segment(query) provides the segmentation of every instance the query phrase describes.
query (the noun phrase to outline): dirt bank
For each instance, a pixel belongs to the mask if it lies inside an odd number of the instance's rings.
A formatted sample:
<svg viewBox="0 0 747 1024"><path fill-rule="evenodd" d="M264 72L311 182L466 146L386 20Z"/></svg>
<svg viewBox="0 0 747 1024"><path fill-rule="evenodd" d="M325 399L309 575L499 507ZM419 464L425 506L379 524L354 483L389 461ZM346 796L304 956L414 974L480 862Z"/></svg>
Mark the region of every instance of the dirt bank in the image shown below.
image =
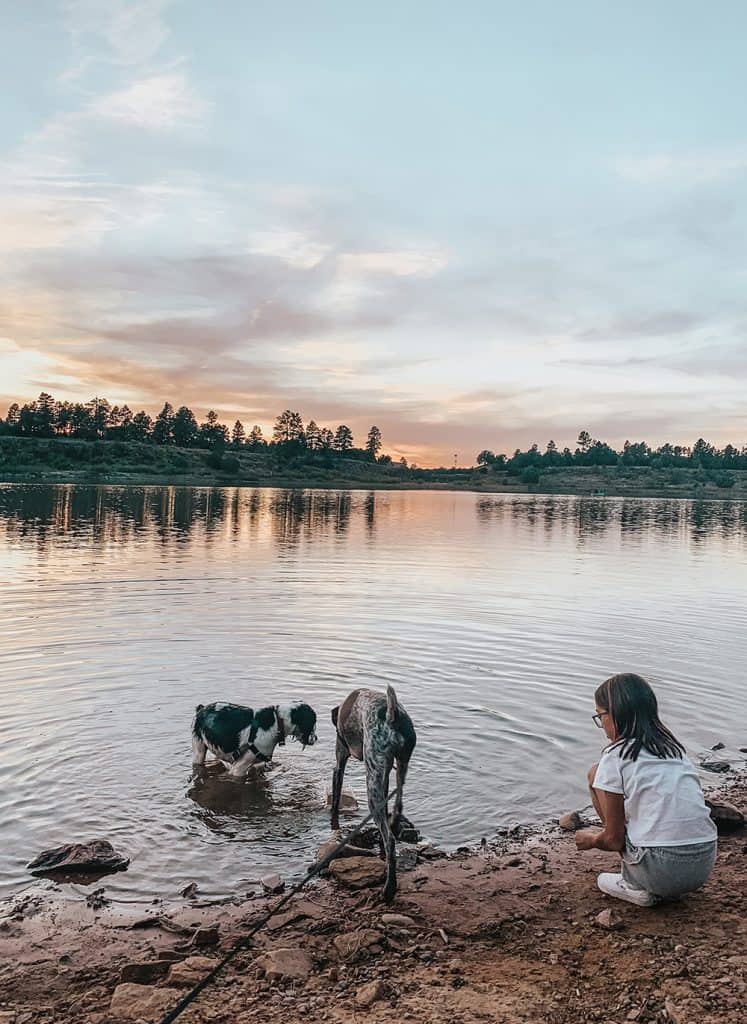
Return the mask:
<svg viewBox="0 0 747 1024"><path fill-rule="evenodd" d="M554 829L510 835L483 849L422 862L402 874L396 904L383 909L373 897L374 890L351 891L330 880L319 883L293 900L294 911L281 916L207 988L179 1019L184 1024L256 1021L285 1023L298 1020L397 1022L580 1024L585 1021L698 1024L735 1024L744 1020L747 1003L747 831L722 838L716 872L705 890L679 903L644 910L609 900L595 889L595 873L616 867L615 854L576 852L571 835ZM42 883L6 904L0 928L0 1024L118 1024L127 1020L154 1021L227 949L268 903L265 898L207 906L198 899L177 909L160 904L137 909L101 903L91 885L87 901L62 901L52 883ZM732 785L726 798L747 810L747 783L743 778ZM600 926L596 916L611 906L620 918L614 931ZM386 918L384 914L404 915L411 920Z"/></svg>

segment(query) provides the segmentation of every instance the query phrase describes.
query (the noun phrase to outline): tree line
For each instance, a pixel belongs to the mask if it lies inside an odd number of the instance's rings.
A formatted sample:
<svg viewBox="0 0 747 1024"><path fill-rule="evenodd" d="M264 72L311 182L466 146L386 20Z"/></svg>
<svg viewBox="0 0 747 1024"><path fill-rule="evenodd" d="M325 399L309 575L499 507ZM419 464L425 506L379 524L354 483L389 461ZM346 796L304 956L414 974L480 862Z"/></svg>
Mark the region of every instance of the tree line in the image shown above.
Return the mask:
<svg viewBox="0 0 747 1024"><path fill-rule="evenodd" d="M373 461L392 461L388 455L380 455L382 435L378 425L370 428L363 448L356 448L352 431L345 423L333 430L311 421L305 426L299 412L286 410L277 417L271 440L265 439L260 425L254 425L247 435L243 422L236 420L232 428L221 422L214 409L208 412L204 422L199 423L192 410L184 405L176 409L167 401L154 419L143 410L135 413L126 405L112 405L105 399L96 397L85 403L58 401L43 391L36 400L21 406L17 403L11 404L5 419L0 419L0 434L24 437L53 438L69 438L93 441L137 442L209 449L242 448L251 451L273 449L277 454L289 457L318 453L339 454L354 458L365 457Z"/></svg>
<svg viewBox="0 0 747 1024"><path fill-rule="evenodd" d="M644 441L634 442L626 440L621 450L616 450L605 442L594 439L588 431L582 430L578 437L575 450L566 447L561 451L552 439L543 452L536 443L527 450L516 449L511 457L485 449L477 455L477 464L487 469L505 469L517 471L540 471L544 468L567 466L628 466L660 468L691 467L721 469L747 469L747 445L737 448L729 443L721 450L700 437L691 447L666 443L654 448Z"/></svg>

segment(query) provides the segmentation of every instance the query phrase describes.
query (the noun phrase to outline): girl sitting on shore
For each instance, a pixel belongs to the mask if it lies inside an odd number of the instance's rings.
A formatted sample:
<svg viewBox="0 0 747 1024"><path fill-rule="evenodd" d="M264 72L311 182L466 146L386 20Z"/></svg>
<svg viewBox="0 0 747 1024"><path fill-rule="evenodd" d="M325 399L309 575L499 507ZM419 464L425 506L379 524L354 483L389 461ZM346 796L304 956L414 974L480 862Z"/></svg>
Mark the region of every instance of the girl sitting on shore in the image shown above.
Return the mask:
<svg viewBox="0 0 747 1024"><path fill-rule="evenodd" d="M598 876L598 887L607 894L646 907L662 899L672 899L700 888L708 879L716 859L716 829L705 803L696 770L685 754L684 747L659 719L656 696L648 683L637 674L625 673L613 676L601 684L595 693L596 713L592 720L603 729L609 741L598 764L593 765L588 774L592 801L603 825L602 831L584 830L575 833L579 850L600 849L621 853L621 873L603 873Z"/></svg>

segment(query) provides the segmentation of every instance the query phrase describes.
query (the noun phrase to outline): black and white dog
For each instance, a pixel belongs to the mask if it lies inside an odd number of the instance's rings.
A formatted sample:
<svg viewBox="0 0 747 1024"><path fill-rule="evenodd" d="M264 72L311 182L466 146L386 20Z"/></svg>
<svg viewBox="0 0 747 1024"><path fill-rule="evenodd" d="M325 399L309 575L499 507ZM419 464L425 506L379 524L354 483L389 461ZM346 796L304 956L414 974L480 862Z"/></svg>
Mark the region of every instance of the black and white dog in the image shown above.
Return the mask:
<svg viewBox="0 0 747 1024"><path fill-rule="evenodd" d="M300 741L304 747L316 743L316 713L309 705L301 702L292 703L265 707L255 712L252 708L229 703L215 703L197 706L192 731L193 766L197 768L204 764L207 750L226 765L230 776L241 778L255 765L270 761L277 745L284 745L286 737Z"/></svg>
<svg viewBox="0 0 747 1024"><path fill-rule="evenodd" d="M395 838L399 831L403 802L403 788L410 758L416 743L416 735L412 720L398 701L394 689L388 685L386 694L364 689L353 690L339 707L332 709L332 720L336 730L336 767L334 772L331 816L333 829L339 829L339 807L346 762L351 755L365 764L369 808L379 829L382 856L387 861L387 875L382 895L385 902L391 902L396 892ZM393 812L390 820L387 808L390 772L396 762L397 788Z"/></svg>

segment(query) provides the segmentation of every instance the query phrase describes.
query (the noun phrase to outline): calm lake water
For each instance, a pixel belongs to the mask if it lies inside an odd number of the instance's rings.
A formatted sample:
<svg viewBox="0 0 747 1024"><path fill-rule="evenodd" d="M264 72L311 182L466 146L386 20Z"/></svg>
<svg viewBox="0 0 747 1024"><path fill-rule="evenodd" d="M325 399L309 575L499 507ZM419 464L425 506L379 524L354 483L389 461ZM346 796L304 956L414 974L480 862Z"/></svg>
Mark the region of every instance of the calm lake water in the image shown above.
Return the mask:
<svg viewBox="0 0 747 1024"><path fill-rule="evenodd" d="M594 687L613 671L637 670L655 683L665 719L695 754L720 740L732 748L747 745L746 622L747 507L744 503L427 492L380 492L4 485L0 487L0 732L0 894L10 893L29 881L23 865L42 849L67 841L104 836L133 858L129 871L104 880L109 892L127 898L171 897L193 879L205 894L241 893L266 871L295 872L306 866L329 827L323 801L333 768L334 738L328 711L353 687L393 684L416 723L419 739L405 793L405 811L429 839L449 846L489 836L501 825L539 820L585 803L584 771L603 743L591 720ZM238 785L213 776L196 789L191 783L190 723L195 704L221 698L258 706L296 697L308 700L319 713L319 744L305 751L292 742L278 752L278 767L259 780ZM346 783L364 803L363 767L350 761Z"/></svg>

